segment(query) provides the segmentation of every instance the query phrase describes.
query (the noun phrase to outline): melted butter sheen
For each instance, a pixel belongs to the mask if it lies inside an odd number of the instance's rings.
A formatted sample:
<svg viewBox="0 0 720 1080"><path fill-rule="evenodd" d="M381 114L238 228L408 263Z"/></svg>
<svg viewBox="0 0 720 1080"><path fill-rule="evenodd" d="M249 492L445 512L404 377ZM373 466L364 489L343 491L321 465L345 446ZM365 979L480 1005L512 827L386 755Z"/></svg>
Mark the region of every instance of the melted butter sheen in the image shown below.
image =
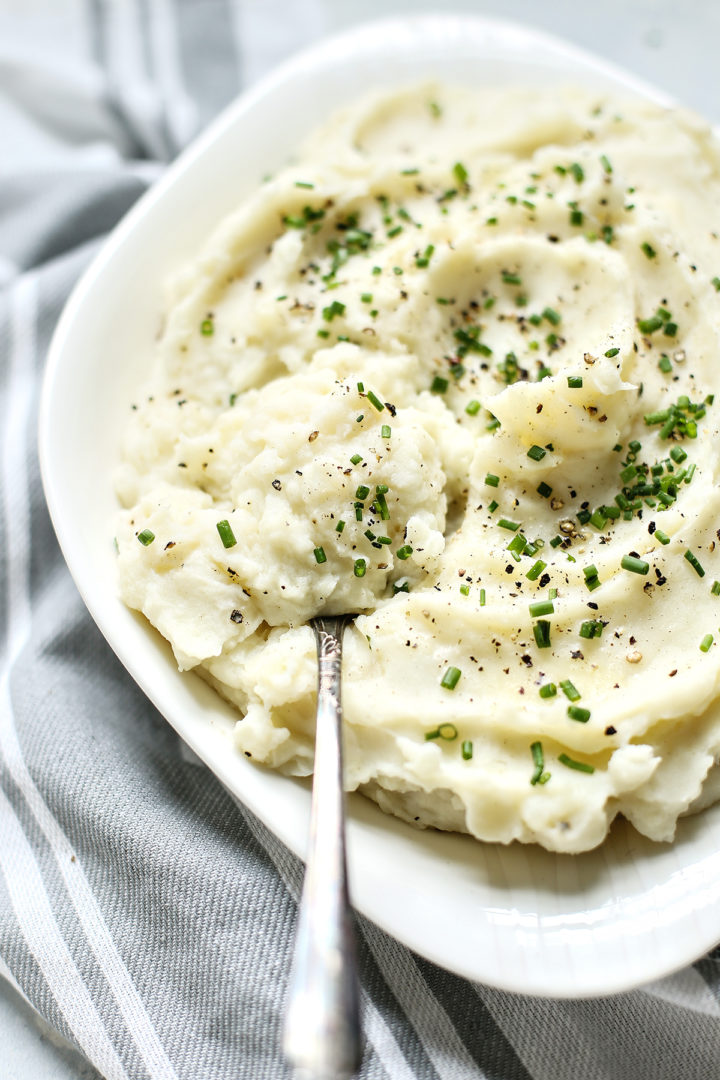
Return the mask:
<svg viewBox="0 0 720 1080"><path fill-rule="evenodd" d="M720 198L720 158L711 134L695 117L636 102L603 100L578 90L473 92L434 86L365 100L331 119L297 158L227 219L170 287L166 323L149 382L129 423L117 489L124 508L117 531L122 595L170 641L181 669L195 669L240 709L236 745L255 760L298 776L311 772L316 663L308 620L320 612L361 612L346 640L345 695L347 786L365 791L386 810L422 825L470 832L481 840L535 842L559 851L579 852L600 843L618 812L653 840L672 840L678 816L714 800L720 729L720 595L718 451L720 292L720 242L713 229ZM227 520L237 543L226 548L216 527ZM450 666L461 671L453 690L442 682Z"/></svg>

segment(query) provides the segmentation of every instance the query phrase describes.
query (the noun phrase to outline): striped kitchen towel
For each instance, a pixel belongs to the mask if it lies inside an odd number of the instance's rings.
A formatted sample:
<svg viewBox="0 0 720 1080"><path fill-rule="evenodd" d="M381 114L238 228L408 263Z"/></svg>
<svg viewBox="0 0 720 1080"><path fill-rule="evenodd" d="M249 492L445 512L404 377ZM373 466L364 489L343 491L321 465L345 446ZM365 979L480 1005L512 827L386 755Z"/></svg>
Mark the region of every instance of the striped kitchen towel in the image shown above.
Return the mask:
<svg viewBox="0 0 720 1080"><path fill-rule="evenodd" d="M249 80L323 30L330 19L333 0L54 0L6 1L0 9L0 429L0 603L3 609L0 699L0 971L54 1029L78 1048L90 1064L82 1073L117 1080L273 1080L289 1075L277 1048L302 869L300 863L189 754L118 663L90 619L63 564L42 499L35 444L38 389L50 335L69 291L104 236L191 136ZM358 920L366 1047L362 1079L421 1080L707 1080L720 1074L720 972L713 956L653 986L614 998L585 1002L538 1000L473 985L424 961L362 919Z"/></svg>

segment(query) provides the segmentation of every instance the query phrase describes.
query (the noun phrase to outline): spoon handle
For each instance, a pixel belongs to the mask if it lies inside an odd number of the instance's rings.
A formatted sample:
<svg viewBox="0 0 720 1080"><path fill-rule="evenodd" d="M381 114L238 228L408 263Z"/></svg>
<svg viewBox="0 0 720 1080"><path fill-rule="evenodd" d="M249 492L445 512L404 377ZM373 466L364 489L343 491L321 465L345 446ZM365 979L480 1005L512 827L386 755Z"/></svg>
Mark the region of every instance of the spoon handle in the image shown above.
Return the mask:
<svg viewBox="0 0 720 1080"><path fill-rule="evenodd" d="M345 826L342 757L342 712L340 695L342 651L342 639L347 617L320 617L312 621L319 663L315 756L309 846L286 1013L283 1046L287 1061L309 1080L350 1080L360 1064L361 1039L355 943L348 894L345 847Z"/></svg>

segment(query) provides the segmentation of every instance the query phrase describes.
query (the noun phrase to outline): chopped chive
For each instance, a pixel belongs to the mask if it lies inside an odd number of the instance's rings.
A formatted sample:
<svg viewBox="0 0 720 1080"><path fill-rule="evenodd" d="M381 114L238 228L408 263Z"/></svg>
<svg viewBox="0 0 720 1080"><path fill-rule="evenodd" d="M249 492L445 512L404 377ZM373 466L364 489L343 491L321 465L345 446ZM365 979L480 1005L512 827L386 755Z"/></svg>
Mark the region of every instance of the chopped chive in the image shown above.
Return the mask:
<svg viewBox="0 0 720 1080"><path fill-rule="evenodd" d="M581 183L584 179L584 171L579 163L576 162L571 164L568 168L568 172L572 173L577 183Z"/></svg>
<svg viewBox="0 0 720 1080"><path fill-rule="evenodd" d="M538 648L546 648L550 647L551 643L550 637L551 625L548 621L541 619L533 625L533 635Z"/></svg>
<svg viewBox="0 0 720 1080"><path fill-rule="evenodd" d="M373 299L373 294L365 292L361 294L361 302L366 303L371 303Z"/></svg>
<svg viewBox="0 0 720 1080"><path fill-rule="evenodd" d="M544 774L544 756L541 742L535 741L530 748L535 769L531 778L530 783L535 786L538 783L544 783L549 778L549 774Z"/></svg>
<svg viewBox="0 0 720 1080"><path fill-rule="evenodd" d="M663 326L663 318L659 315L655 315L645 319L637 319L637 325L642 334L652 334Z"/></svg>
<svg viewBox="0 0 720 1080"><path fill-rule="evenodd" d="M373 406L378 412L383 411L385 406L371 389L367 394L367 398Z"/></svg>
<svg viewBox="0 0 720 1080"><path fill-rule="evenodd" d="M336 525L336 527L335 531L339 533L342 533L345 527L345 521L343 520L339 520Z"/></svg>
<svg viewBox="0 0 720 1080"><path fill-rule="evenodd" d="M149 546L155 539L155 535L150 529L145 529L137 534L138 541L144 546Z"/></svg>
<svg viewBox="0 0 720 1080"><path fill-rule="evenodd" d="M459 589L462 595L469 596L470 591L470 587L467 583L462 585L460 585Z"/></svg>
<svg viewBox="0 0 720 1080"><path fill-rule="evenodd" d="M462 186L467 184L468 172L462 163L458 162L453 167L452 172L458 183Z"/></svg>
<svg viewBox="0 0 720 1080"><path fill-rule="evenodd" d="M660 358L658 362L658 367L664 374L668 374L672 372L672 364L670 359L665 353Z"/></svg>
<svg viewBox="0 0 720 1080"><path fill-rule="evenodd" d="M541 495L541 497L545 498L549 497L552 492L552 488L548 484L543 481L538 485L537 489L537 493Z"/></svg>
<svg viewBox="0 0 720 1080"><path fill-rule="evenodd" d="M568 699L572 702L580 701L581 695L571 681L572 680L562 680L559 684L560 688Z"/></svg>
<svg viewBox="0 0 720 1080"><path fill-rule="evenodd" d="M364 559L360 558L355 560L354 565L354 576L358 578L364 577L366 572L366 563Z"/></svg>
<svg viewBox="0 0 720 1080"><path fill-rule="evenodd" d="M330 305L322 309L322 316L325 321L330 322L337 316L344 314L346 308L344 303L334 300Z"/></svg>
<svg viewBox="0 0 720 1080"><path fill-rule="evenodd" d="M499 478L497 475L488 473L485 478L485 484L493 487L497 488L499 484Z"/></svg>
<svg viewBox="0 0 720 1080"><path fill-rule="evenodd" d="M227 549L235 546L237 542L228 520L224 520L217 523L216 527L224 547Z"/></svg>
<svg viewBox="0 0 720 1080"><path fill-rule="evenodd" d="M546 456L547 451L543 448L535 444L527 451L527 457L539 462Z"/></svg>
<svg viewBox="0 0 720 1080"><path fill-rule="evenodd" d="M709 633L705 635L700 644L700 650L705 653L707 653L712 645L714 640L714 638L712 634Z"/></svg>
<svg viewBox="0 0 720 1080"><path fill-rule="evenodd" d="M720 581L714 581L710 591L712 595L720 596Z"/></svg>
<svg viewBox="0 0 720 1080"><path fill-rule="evenodd" d="M604 625L600 620L585 620L581 625L579 633L582 638L587 639L591 639L602 636Z"/></svg>
<svg viewBox="0 0 720 1080"><path fill-rule="evenodd" d="M461 755L464 760L471 760L473 756L473 742L470 740L463 740L461 747Z"/></svg>
<svg viewBox="0 0 720 1080"><path fill-rule="evenodd" d="M609 175L613 172L612 166L609 160L605 154L600 155L600 161L602 165L604 172Z"/></svg>
<svg viewBox="0 0 720 1080"><path fill-rule="evenodd" d="M649 563L635 556L627 555L621 559L621 568L633 573L645 576L649 570Z"/></svg>
<svg viewBox="0 0 720 1080"><path fill-rule="evenodd" d="M443 394L447 391L449 383L447 379L441 376L436 375L431 383L430 390L432 393Z"/></svg>
<svg viewBox="0 0 720 1080"><path fill-rule="evenodd" d="M362 455L358 453L351 456L350 460L353 465L360 463L362 460Z"/></svg>
<svg viewBox="0 0 720 1080"><path fill-rule="evenodd" d="M314 189L314 184L309 182L295 181L295 186L299 188L308 189Z"/></svg>
<svg viewBox="0 0 720 1080"><path fill-rule="evenodd" d="M603 355L608 358L612 358L619 354L620 349L616 347L609 349Z"/></svg>
<svg viewBox="0 0 720 1080"><path fill-rule="evenodd" d="M502 279L504 283L518 286L522 284L522 279L516 274L511 273L507 271L502 271Z"/></svg>
<svg viewBox="0 0 720 1080"><path fill-rule="evenodd" d="M327 557L322 546L315 548L314 549L314 555L317 563L320 564L327 562Z"/></svg>
<svg viewBox="0 0 720 1080"><path fill-rule="evenodd" d="M397 275L402 275L403 273L403 269L399 266L394 266L393 269L393 273Z"/></svg>
<svg viewBox="0 0 720 1080"><path fill-rule="evenodd" d="M481 405L479 401L473 399L466 405L465 412L469 415L474 416L480 411Z"/></svg>
<svg viewBox="0 0 720 1080"><path fill-rule="evenodd" d="M546 563L541 560L537 560L527 573L526 578L533 581L538 578L546 567Z"/></svg>
<svg viewBox="0 0 720 1080"><path fill-rule="evenodd" d="M445 672L441 680L440 684L443 688L454 691L461 677L461 669L450 665Z"/></svg>
<svg viewBox="0 0 720 1080"><path fill-rule="evenodd" d="M554 604L552 600L545 600L533 602L528 605L531 618L554 613Z"/></svg>
<svg viewBox="0 0 720 1080"><path fill-rule="evenodd" d="M381 430L381 437L385 439L389 439L392 433L390 425L382 425Z"/></svg>
<svg viewBox="0 0 720 1080"><path fill-rule="evenodd" d="M568 388L583 388L583 378L578 376L571 376L567 378L567 382Z"/></svg>
<svg viewBox="0 0 720 1080"><path fill-rule="evenodd" d="M317 336L321 338L325 339L329 338L330 334L328 330L324 329L319 329L317 332Z"/></svg>
<svg viewBox="0 0 720 1080"><path fill-rule="evenodd" d="M438 728L433 731L425 733L425 740L442 739L448 741L452 741L457 738L458 733L455 725L449 722L444 722L438 726Z"/></svg>
<svg viewBox="0 0 720 1080"><path fill-rule="evenodd" d="M716 276L711 280L711 283L714 287L716 291L720 291L720 277Z"/></svg>
<svg viewBox="0 0 720 1080"><path fill-rule="evenodd" d="M557 311L547 306L542 313L542 317L544 318L554 326L558 326L561 321L561 315Z"/></svg>
<svg viewBox="0 0 720 1080"><path fill-rule="evenodd" d="M590 774L594 773L595 769L592 765L574 760L564 753L560 753L558 759L562 764L569 768L586 773Z"/></svg>
<svg viewBox="0 0 720 1080"><path fill-rule="evenodd" d="M399 559L403 560L407 560L413 552L413 548L409 545L405 545L397 550L396 554Z"/></svg>
<svg viewBox="0 0 720 1080"><path fill-rule="evenodd" d="M365 500L368 495L370 490L368 486L364 485L359 485L356 490L355 497L360 500Z"/></svg>
<svg viewBox="0 0 720 1080"><path fill-rule="evenodd" d="M520 526L520 523L514 522L504 518L502 518L497 521L498 526L513 532L517 530Z"/></svg>
<svg viewBox="0 0 720 1080"><path fill-rule="evenodd" d="M688 549L684 552L684 557L690 564L699 576L702 577L706 574L704 569L694 554Z"/></svg>
<svg viewBox="0 0 720 1080"><path fill-rule="evenodd" d="M640 245L641 249L648 259L652 259L656 257L656 251L648 242L644 242Z"/></svg>
<svg viewBox="0 0 720 1080"><path fill-rule="evenodd" d="M499 506L499 504L496 500L492 500L488 507L488 511L493 514L495 511Z"/></svg>
<svg viewBox="0 0 720 1080"><path fill-rule="evenodd" d="M212 336L214 332L214 323L211 318L207 318L201 322L200 329L202 335L207 336Z"/></svg>
<svg viewBox="0 0 720 1080"><path fill-rule="evenodd" d="M660 544L665 545L670 544L670 537L661 530L660 529L656 529L653 535L658 540Z"/></svg>
<svg viewBox="0 0 720 1080"><path fill-rule="evenodd" d="M589 709L574 705L569 705L567 709L567 714L570 719L578 722L585 723L589 720L591 713Z"/></svg>
<svg viewBox="0 0 720 1080"><path fill-rule="evenodd" d="M481 587L479 595L479 606L486 606L486 590Z"/></svg>
<svg viewBox="0 0 720 1080"><path fill-rule="evenodd" d="M555 683L552 682L545 684L539 688L539 696L544 699L550 698L556 696L557 692L557 687Z"/></svg>

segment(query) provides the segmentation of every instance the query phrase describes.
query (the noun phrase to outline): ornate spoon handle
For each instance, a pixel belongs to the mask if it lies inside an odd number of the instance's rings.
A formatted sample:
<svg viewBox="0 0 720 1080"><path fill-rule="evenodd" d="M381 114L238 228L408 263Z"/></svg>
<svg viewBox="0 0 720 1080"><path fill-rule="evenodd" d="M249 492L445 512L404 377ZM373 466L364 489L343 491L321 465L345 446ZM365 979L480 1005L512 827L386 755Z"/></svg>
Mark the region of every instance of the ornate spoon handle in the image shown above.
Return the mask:
<svg viewBox="0 0 720 1080"><path fill-rule="evenodd" d="M343 632L350 616L320 617L312 621L319 662L315 757L309 846L286 1013L283 1046L287 1061L307 1080L350 1080L360 1064L361 1038L355 943L348 894L345 848L345 826L342 759L342 712L340 694Z"/></svg>

